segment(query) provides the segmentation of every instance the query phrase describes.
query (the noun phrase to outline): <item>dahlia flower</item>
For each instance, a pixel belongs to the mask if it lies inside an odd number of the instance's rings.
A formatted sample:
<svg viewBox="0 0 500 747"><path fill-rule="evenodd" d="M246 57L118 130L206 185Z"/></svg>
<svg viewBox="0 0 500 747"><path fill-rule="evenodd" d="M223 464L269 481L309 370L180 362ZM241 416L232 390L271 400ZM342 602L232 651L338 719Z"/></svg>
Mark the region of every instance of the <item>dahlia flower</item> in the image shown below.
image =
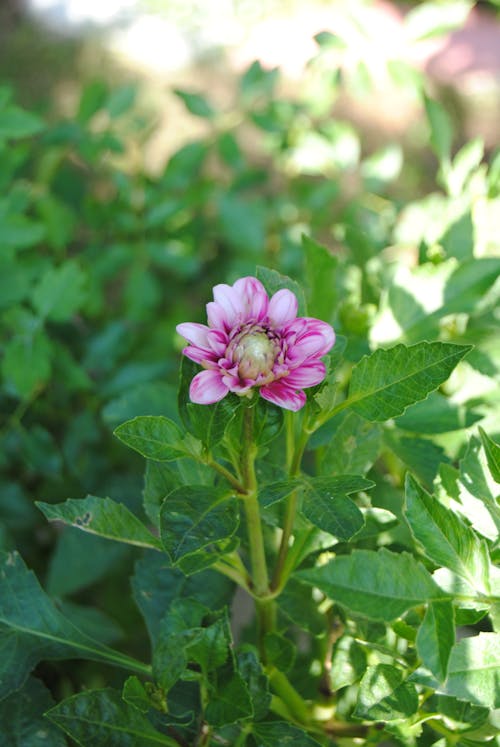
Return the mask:
<svg viewBox="0 0 500 747"><path fill-rule="evenodd" d="M221 400L229 391L245 396L255 387L263 398L285 409L297 411L305 404L306 396L302 389L321 383L326 374L325 364L319 359L334 345L335 335L331 325L317 319L297 316L298 302L291 290L281 289L269 298L261 282L252 276L238 279L233 285L219 284L213 288L214 301L207 304L208 326L195 323L182 323L177 326L177 332L189 342L182 353L205 369L194 376L190 385L190 400L199 404L211 404Z"/></svg>

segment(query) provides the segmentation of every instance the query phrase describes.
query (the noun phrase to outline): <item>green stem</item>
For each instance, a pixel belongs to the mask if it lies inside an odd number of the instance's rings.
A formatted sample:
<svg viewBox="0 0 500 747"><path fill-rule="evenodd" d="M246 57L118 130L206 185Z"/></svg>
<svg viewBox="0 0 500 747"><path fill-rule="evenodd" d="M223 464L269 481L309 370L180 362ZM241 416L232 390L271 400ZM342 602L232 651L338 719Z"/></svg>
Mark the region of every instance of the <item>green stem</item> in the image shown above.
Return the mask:
<svg viewBox="0 0 500 747"><path fill-rule="evenodd" d="M219 463L211 458L205 462L205 463L225 478L231 485L235 489L238 494L244 494L246 491L245 486L238 480L236 476L232 474L229 470Z"/></svg>
<svg viewBox="0 0 500 747"><path fill-rule="evenodd" d="M309 707L300 694L295 689L284 674L274 667L266 668L266 672L273 690L285 705L292 719L300 724L307 725L311 723L311 713Z"/></svg>

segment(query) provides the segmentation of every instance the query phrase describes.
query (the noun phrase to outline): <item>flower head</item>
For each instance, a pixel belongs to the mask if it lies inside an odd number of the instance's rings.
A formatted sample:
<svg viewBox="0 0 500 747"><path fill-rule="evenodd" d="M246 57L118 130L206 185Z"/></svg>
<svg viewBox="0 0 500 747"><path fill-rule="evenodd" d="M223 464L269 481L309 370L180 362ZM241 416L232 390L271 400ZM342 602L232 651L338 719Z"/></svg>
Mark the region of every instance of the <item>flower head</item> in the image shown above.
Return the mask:
<svg viewBox="0 0 500 747"><path fill-rule="evenodd" d="M297 411L305 404L306 398L303 389L320 383L326 375L325 364L319 359L330 350L336 339L331 325L317 319L297 316L298 303L294 294L288 289L279 290L270 299L260 281L253 277L238 279L232 286L221 284L213 288L214 301L207 304L208 326L195 323L181 323L176 330L190 343L182 352L205 369L194 377L190 386L190 399L197 404L211 404L221 400L229 391L243 396L256 387L262 397L286 409Z"/></svg>

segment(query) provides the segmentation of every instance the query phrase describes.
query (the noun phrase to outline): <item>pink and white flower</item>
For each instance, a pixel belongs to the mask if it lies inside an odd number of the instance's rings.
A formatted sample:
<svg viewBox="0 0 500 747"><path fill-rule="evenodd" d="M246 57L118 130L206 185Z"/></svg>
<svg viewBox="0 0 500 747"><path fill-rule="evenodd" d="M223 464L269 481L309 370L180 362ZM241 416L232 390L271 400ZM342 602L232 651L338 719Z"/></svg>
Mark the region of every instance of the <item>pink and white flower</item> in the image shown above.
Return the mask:
<svg viewBox="0 0 500 747"><path fill-rule="evenodd" d="M182 323L177 326L177 332L190 343L182 352L205 369L193 378L189 392L191 401L200 404L212 404L222 399L229 391L244 396L257 387L262 397L285 409L296 411L305 405L306 395L302 390L320 383L326 375L325 364L319 359L330 350L336 340L332 326L322 321L307 317L297 317L298 304L296 296L289 290L281 289L269 298L261 282L252 276L238 279L232 286L221 284L213 288L214 301L207 304L208 326L195 323Z"/></svg>

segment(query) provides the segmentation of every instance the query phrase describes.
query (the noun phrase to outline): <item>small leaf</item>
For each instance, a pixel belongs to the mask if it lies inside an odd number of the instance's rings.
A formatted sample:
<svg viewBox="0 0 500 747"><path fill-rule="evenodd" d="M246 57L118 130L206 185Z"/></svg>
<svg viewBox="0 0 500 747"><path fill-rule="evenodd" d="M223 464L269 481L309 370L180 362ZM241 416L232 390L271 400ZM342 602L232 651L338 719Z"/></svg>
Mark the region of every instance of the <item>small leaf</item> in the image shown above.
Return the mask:
<svg viewBox="0 0 500 747"><path fill-rule="evenodd" d="M93 690L80 693L63 701L46 713L47 718L61 728L74 740L83 745L91 744L95 747L134 747L150 747L154 745L164 745L168 747L178 747L178 742L157 731L146 717L137 709L122 700L119 693L109 688L99 690Z"/></svg>
<svg viewBox="0 0 500 747"><path fill-rule="evenodd" d="M193 451L196 447L195 443L191 443L173 421L163 416L139 416L122 424L114 431L114 435L131 448L137 451L146 458L158 461L172 461L180 457L192 455Z"/></svg>
<svg viewBox="0 0 500 747"><path fill-rule="evenodd" d="M334 475L343 473L356 474L366 474L377 458L381 447L381 426L371 424L354 412L349 412L335 430L332 437L328 442L324 451L321 463L321 473L325 475L330 474Z"/></svg>
<svg viewBox="0 0 500 747"><path fill-rule="evenodd" d="M471 528L464 524L457 515L423 490L409 474L406 481L406 503L405 514L415 539L419 542L428 558L438 565L446 567L463 578L475 589L487 595L489 591L489 561L487 549Z"/></svg>
<svg viewBox="0 0 500 747"><path fill-rule="evenodd" d="M69 260L57 268L50 268L42 277L33 292L33 304L40 317L59 322L67 321L81 306L85 298L85 292L84 288L86 276L75 260Z"/></svg>
<svg viewBox="0 0 500 747"><path fill-rule="evenodd" d="M383 548L377 552L365 550L356 550L349 556L339 556L322 566L297 572L297 577L317 587L333 600L353 611L369 619L389 622L395 619L413 607L431 600L447 597L433 581L426 569L407 553L395 554Z"/></svg>
<svg viewBox="0 0 500 747"><path fill-rule="evenodd" d="M500 445L493 441L483 429L479 426L479 430L483 446L486 456L489 469L494 480L498 483L500 483Z"/></svg>
<svg viewBox="0 0 500 747"><path fill-rule="evenodd" d="M43 715L45 711L53 705L54 701L49 691L40 680L30 676L22 689L14 693L0 703L0 743L6 747L60 747L66 747L66 742L61 732L46 720Z"/></svg>
<svg viewBox="0 0 500 747"><path fill-rule="evenodd" d="M337 293L337 278L339 259L331 253L327 249L303 233L302 238L302 245L305 253L307 281L310 289L309 298L309 313L315 317L327 321L332 320L338 302Z"/></svg>
<svg viewBox="0 0 500 747"><path fill-rule="evenodd" d="M270 297L275 294L278 290L287 289L294 293L298 301L298 313L300 317L306 314L306 303L304 293L300 285L295 281L288 277L265 267L257 266L256 277L261 281Z"/></svg>
<svg viewBox="0 0 500 747"><path fill-rule="evenodd" d="M320 747L320 743L311 737L302 730L290 723L286 722L275 721L268 723L258 723L254 725L252 732L257 747L277 747L277 745L295 747L298 745L301 747Z"/></svg>
<svg viewBox="0 0 500 747"><path fill-rule="evenodd" d="M211 696L205 712L205 717L208 723L219 727L228 724L233 724L238 721L253 716L253 708L248 688L241 674L229 665L219 672L215 692Z"/></svg>
<svg viewBox="0 0 500 747"><path fill-rule="evenodd" d="M452 650L448 670L448 677L444 690L448 694L477 705L492 708L500 708L500 689L499 685L500 661L500 633L480 633L479 635L465 638L458 642Z"/></svg>
<svg viewBox="0 0 500 747"><path fill-rule="evenodd" d="M367 660L365 650L354 639L349 636L345 635L338 641L333 654L329 676L331 688L334 692L342 688L352 684L360 680L366 669Z"/></svg>
<svg viewBox="0 0 500 747"><path fill-rule="evenodd" d="M294 643L277 632L271 632L266 634L264 641L265 660L267 665L272 665L283 672L287 672L292 666L295 659L296 652Z"/></svg>
<svg viewBox="0 0 500 747"><path fill-rule="evenodd" d="M31 335L15 337L9 341L5 347L2 363L2 375L13 384L19 396L25 399L29 397L35 389L45 384L50 377L51 367L52 346L43 329L38 329Z"/></svg>
<svg viewBox="0 0 500 747"><path fill-rule="evenodd" d="M302 486L303 499L302 512L307 519L320 529L333 535L342 540L348 540L362 528L364 524L363 515L357 506L347 497L349 494L369 489L374 486L374 483L362 477L354 475L341 475L336 477L323 477L311 478L303 481Z"/></svg>
<svg viewBox="0 0 500 747"><path fill-rule="evenodd" d="M189 112L194 115L203 118L213 118L215 112L209 101L202 95L198 93L194 93L179 89L174 89L174 93L181 99Z"/></svg>
<svg viewBox="0 0 500 747"><path fill-rule="evenodd" d="M417 650L423 664L436 678L440 682L445 682L451 650L455 642L454 609L450 601L436 601L430 603L418 632L416 640Z"/></svg>
<svg viewBox="0 0 500 747"><path fill-rule="evenodd" d="M428 120L430 125L431 131L430 143L436 155L441 162L449 161L452 142L453 140L453 128L449 117L447 113L440 103L425 96L424 101Z"/></svg>
<svg viewBox="0 0 500 747"><path fill-rule="evenodd" d="M150 533L138 518L124 505L113 501L109 498L101 498L89 495L84 499L69 499L63 503L55 504L36 502L37 506L50 521L58 520L87 532L111 539L142 547L150 547L156 549L162 549L162 545L159 539Z"/></svg>
<svg viewBox="0 0 500 747"><path fill-rule="evenodd" d="M268 712L272 697L269 691L268 679L264 673L256 652L249 648L245 648L243 651L239 652L237 658L238 670L245 682L251 699L254 719L258 721L265 717Z"/></svg>
<svg viewBox="0 0 500 747"><path fill-rule="evenodd" d="M438 342L422 342L408 347L401 344L387 350L379 349L369 356L365 356L353 369L349 392L348 401L352 409L368 420L375 421L384 421L403 413L406 407L424 398L447 379L459 361L470 351L472 347Z"/></svg>
<svg viewBox="0 0 500 747"><path fill-rule="evenodd" d="M168 495L161 508L160 515L161 538L165 549L175 564L187 556L194 555L205 548L216 547L218 543L232 537L239 523L237 502L225 489L196 485L177 488ZM217 556L214 552L213 561L217 560Z"/></svg>
<svg viewBox="0 0 500 747"><path fill-rule="evenodd" d="M377 721L391 721L411 717L418 709L418 696L415 687L412 683L403 681L404 673L392 666L385 664L380 664L369 667L361 680L357 703L354 715L359 718Z"/></svg>

